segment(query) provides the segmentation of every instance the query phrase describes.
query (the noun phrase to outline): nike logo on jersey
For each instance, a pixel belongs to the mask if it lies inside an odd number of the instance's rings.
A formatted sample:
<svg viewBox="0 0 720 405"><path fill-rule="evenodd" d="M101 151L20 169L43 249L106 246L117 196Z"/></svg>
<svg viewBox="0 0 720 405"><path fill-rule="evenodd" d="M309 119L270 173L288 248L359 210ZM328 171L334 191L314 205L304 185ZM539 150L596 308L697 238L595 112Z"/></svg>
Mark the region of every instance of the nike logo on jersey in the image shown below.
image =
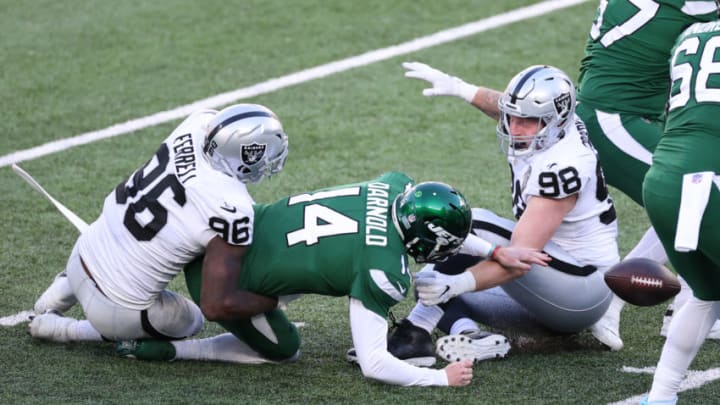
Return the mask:
<svg viewBox="0 0 720 405"><path fill-rule="evenodd" d="M406 291L406 289L398 282L396 282L396 284L400 293L404 295Z"/></svg>
<svg viewBox="0 0 720 405"><path fill-rule="evenodd" d="M237 212L237 208L235 206L231 206L225 202L223 206L220 208L230 213L235 213Z"/></svg>

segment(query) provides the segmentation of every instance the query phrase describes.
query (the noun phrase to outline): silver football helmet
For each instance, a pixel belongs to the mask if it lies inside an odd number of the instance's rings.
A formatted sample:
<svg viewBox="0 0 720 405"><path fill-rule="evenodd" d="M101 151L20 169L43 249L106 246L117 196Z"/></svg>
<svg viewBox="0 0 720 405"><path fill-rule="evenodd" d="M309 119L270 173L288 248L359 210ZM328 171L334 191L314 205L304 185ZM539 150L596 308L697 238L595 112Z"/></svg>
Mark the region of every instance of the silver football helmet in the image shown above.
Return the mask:
<svg viewBox="0 0 720 405"><path fill-rule="evenodd" d="M572 80L562 71L554 67L549 66L535 65L527 68L513 77L498 102L500 117L497 127L497 135L502 151L510 156L527 156L533 153L550 147L563 137L568 126L572 124L576 101L576 92ZM540 128L536 134L521 136L515 136L510 133L510 116L525 118L537 118Z"/></svg>
<svg viewBox="0 0 720 405"><path fill-rule="evenodd" d="M226 174L235 177L244 183L256 183L281 171L288 154L288 139L278 118L270 109L258 104L236 104L219 111L208 124L203 150L208 160L213 168Z"/></svg>

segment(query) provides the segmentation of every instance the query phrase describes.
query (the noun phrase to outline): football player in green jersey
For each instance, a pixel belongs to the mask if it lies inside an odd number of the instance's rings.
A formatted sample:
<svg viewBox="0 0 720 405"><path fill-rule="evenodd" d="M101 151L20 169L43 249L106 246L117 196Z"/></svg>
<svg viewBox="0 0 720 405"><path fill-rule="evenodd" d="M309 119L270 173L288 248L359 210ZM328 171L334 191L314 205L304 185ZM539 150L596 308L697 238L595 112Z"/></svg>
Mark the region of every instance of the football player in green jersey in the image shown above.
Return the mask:
<svg viewBox="0 0 720 405"><path fill-rule="evenodd" d="M608 183L622 191L639 204L643 204L641 192L642 181L652 161L651 156L662 133L665 106L669 89L669 72L667 63L674 41L683 30L693 23L717 20L717 6L715 1L655 0L636 1L622 0L601 0L591 29L580 68L577 112L586 124L591 140L598 152Z"/></svg>
<svg viewBox="0 0 720 405"><path fill-rule="evenodd" d="M653 164L646 175L643 187L643 196L647 213L668 254L670 261L691 287L692 295L678 311L671 322L649 395L643 401L648 404L674 404L677 400L677 393L688 368L720 313L720 177L720 161L717 156L720 145L720 85L720 62L716 58L720 48L720 21L693 24L678 37L670 64L672 81L665 132L653 154Z"/></svg>
<svg viewBox="0 0 720 405"><path fill-rule="evenodd" d="M718 6L714 0L691 1L681 0L601 0L591 28L580 69L577 113L586 124L590 138L598 153L608 184L617 188L642 206L642 181L652 162L652 154L662 134L666 101L670 83L668 61L671 55L670 51L679 33L693 23L717 20ZM667 263L668 258L652 227L625 258L644 257ZM661 334L665 335L674 309L678 310L690 296L690 290L683 281L684 289L674 300L663 319ZM709 338L720 339L720 321Z"/></svg>
<svg viewBox="0 0 720 405"><path fill-rule="evenodd" d="M442 183L428 182L415 185L409 177L399 172L390 172L370 181L340 186L288 197L273 204L255 206L255 228L254 239L242 263L242 272L236 286L227 286L282 298L291 295L310 293L332 296L349 296L351 332L359 363L365 376L391 384L455 386L467 385L472 377L472 361L456 362L441 370L416 367L392 356L386 349L388 309L405 298L411 286L408 254L419 263L439 261L462 250L485 254L494 249L474 235L467 240L471 222L470 208L462 195L451 187ZM299 353L300 340L297 328L277 309L248 319L219 322L229 333L207 339L170 342L150 340L120 343L117 348L120 354L145 359L167 360L174 359L216 360L243 363L277 363L294 361ZM200 259L186 268L186 280L193 299L203 309L203 301L217 292L206 287ZM545 254L530 250L506 250L505 253L527 263L544 264ZM517 267L526 268L531 266L517 261Z"/></svg>

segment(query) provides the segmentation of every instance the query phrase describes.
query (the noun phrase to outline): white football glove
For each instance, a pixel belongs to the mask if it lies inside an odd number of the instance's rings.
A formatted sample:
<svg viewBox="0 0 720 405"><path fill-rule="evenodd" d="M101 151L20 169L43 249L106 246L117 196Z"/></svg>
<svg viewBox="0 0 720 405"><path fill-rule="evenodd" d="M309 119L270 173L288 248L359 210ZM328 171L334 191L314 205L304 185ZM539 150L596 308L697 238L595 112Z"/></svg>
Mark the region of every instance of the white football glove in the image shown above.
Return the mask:
<svg viewBox="0 0 720 405"><path fill-rule="evenodd" d="M451 299L463 293L475 290L476 284L475 278L471 272L465 271L458 275L448 275L432 270L427 270L414 274L415 285L418 295L418 299L423 305L430 306L446 302Z"/></svg>
<svg viewBox="0 0 720 405"><path fill-rule="evenodd" d="M425 64L417 62L405 62L401 64L406 70L405 77L424 80L432 84L432 88L427 88L423 90L423 95L428 96L438 96L442 95L459 97L470 104L478 90L478 87L467 83L460 79L433 68Z"/></svg>

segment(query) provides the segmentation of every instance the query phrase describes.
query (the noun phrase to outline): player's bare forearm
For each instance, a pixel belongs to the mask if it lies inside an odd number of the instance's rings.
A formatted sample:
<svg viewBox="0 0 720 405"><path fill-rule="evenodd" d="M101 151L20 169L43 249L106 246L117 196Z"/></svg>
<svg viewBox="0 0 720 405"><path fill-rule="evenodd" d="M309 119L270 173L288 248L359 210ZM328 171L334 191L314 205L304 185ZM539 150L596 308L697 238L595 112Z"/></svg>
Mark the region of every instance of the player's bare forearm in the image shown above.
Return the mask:
<svg viewBox="0 0 720 405"><path fill-rule="evenodd" d="M204 316L209 320L213 321L247 319L272 310L277 307L278 301L277 297L267 296L250 291L237 288L236 283L237 278L229 275L225 277L212 277L212 279L204 280L201 289L201 298L200 306ZM206 268L202 270L205 272Z"/></svg>
<svg viewBox="0 0 720 405"><path fill-rule="evenodd" d="M217 236L208 245L203 262L202 281L200 299L200 307L205 317L212 321L246 319L269 311L275 308L278 302L277 298L256 293L246 290L239 289L237 285L242 269L242 259L245 253L246 247L242 246L233 246L226 243Z"/></svg>
<svg viewBox="0 0 720 405"><path fill-rule="evenodd" d="M513 279L523 276L528 271L515 267L505 268L501 264L493 260L484 260L468 269L473 275L475 279L475 291L481 291L501 285Z"/></svg>
<svg viewBox="0 0 720 405"><path fill-rule="evenodd" d="M501 92L491 89L483 87L479 87L473 99L471 104L482 111L484 113L491 118L497 121L500 117L500 113L498 105L498 101L502 95Z"/></svg>
<svg viewBox="0 0 720 405"><path fill-rule="evenodd" d="M234 290L233 293L226 297L223 307L223 311L213 320L229 320L248 319L254 316L271 311L277 307L278 301L276 297L267 296L259 294L246 290Z"/></svg>

